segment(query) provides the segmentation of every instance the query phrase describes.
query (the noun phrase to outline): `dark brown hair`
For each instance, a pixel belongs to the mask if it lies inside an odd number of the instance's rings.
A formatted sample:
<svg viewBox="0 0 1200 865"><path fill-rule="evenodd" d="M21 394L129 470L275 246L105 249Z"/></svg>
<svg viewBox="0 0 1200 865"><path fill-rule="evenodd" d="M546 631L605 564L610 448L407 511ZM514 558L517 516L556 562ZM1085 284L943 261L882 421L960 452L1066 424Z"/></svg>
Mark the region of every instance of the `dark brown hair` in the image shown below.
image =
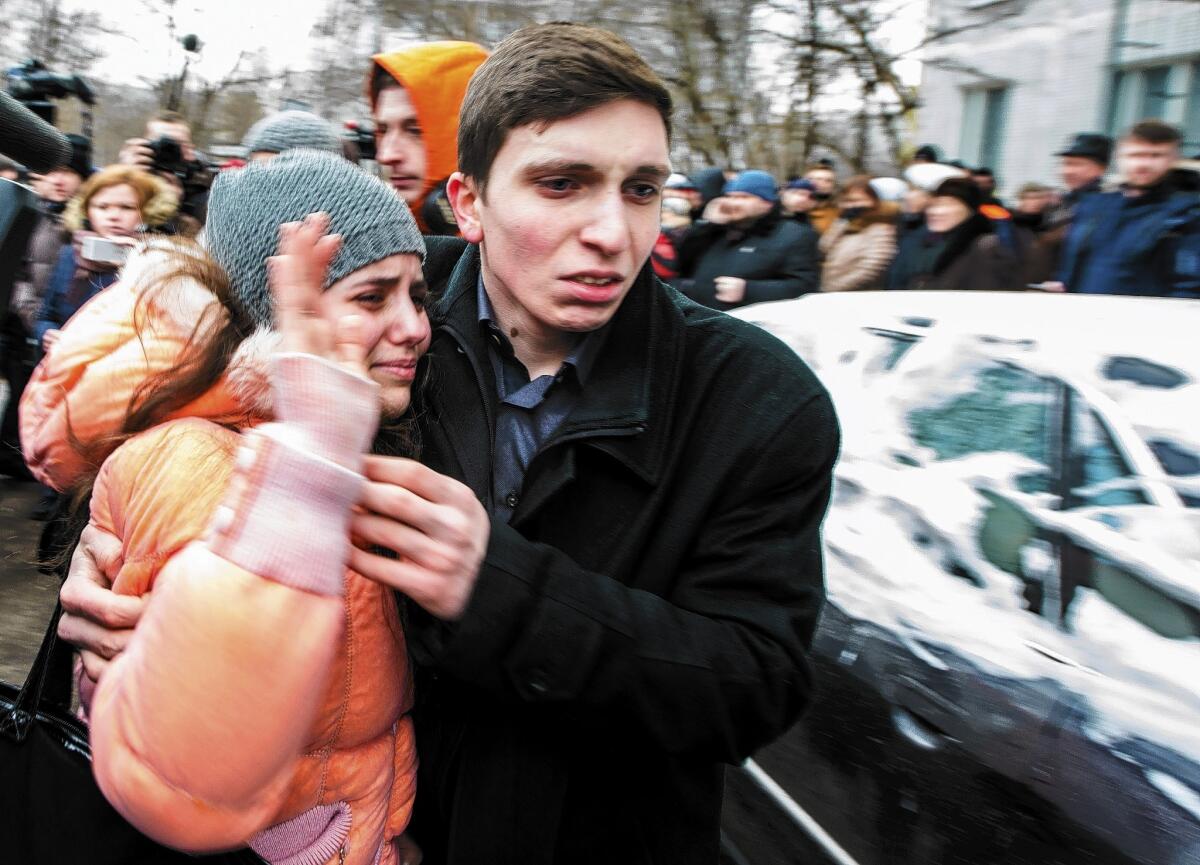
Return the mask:
<svg viewBox="0 0 1200 865"><path fill-rule="evenodd" d="M369 100L373 110L380 95L384 90L392 88L403 88L403 84L384 67L376 63L373 68L369 83Z"/></svg>
<svg viewBox="0 0 1200 865"><path fill-rule="evenodd" d="M165 291L175 280L189 280L199 283L213 293L220 304L208 306L193 328L176 365L142 381L131 395L124 422L116 433L99 441L82 443L70 433L73 445L97 470L104 459L126 440L158 424L211 389L225 372L235 351L253 329L250 322L242 316L233 300L229 280L223 269L193 241L176 239L171 242L180 248L172 254L172 266L161 274L139 299L134 315L134 328L140 340L143 330L146 305L157 292Z"/></svg>
<svg viewBox="0 0 1200 865"><path fill-rule="evenodd" d="M482 190L493 162L510 130L530 124L546 125L622 99L631 99L653 107L661 116L670 139L672 99L659 77L628 43L607 30L573 23L555 22L524 27L505 38L472 77L462 104L458 136L459 170L475 180Z"/></svg>
<svg viewBox="0 0 1200 865"><path fill-rule="evenodd" d="M1125 134L1125 139L1132 139L1158 145L1171 144L1179 144L1183 139L1178 129L1170 124L1154 119L1148 119L1140 122L1131 127Z"/></svg>
<svg viewBox="0 0 1200 865"><path fill-rule="evenodd" d="M858 175L849 179L842 187L839 194L843 196L850 192L857 191L862 192L869 196L873 201L875 206L879 205L881 200L879 195L871 184L871 178L866 175Z"/></svg>

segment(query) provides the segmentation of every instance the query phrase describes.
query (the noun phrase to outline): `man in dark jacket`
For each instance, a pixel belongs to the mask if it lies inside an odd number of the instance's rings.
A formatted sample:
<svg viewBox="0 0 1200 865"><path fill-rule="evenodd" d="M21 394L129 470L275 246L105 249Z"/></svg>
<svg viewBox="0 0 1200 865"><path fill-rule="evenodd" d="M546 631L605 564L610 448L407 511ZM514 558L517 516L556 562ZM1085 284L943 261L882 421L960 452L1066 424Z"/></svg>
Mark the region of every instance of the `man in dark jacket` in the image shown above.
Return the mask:
<svg viewBox="0 0 1200 865"><path fill-rule="evenodd" d="M1093 195L1080 204L1066 239L1058 283L1047 286L1052 290L1064 290L1075 293L1186 297L1200 297L1200 198L1194 192L1177 190L1169 180L1172 168L1178 159L1181 137L1177 129L1159 121L1144 121L1136 125L1122 138L1117 155L1124 183L1119 191Z"/></svg>
<svg viewBox="0 0 1200 865"><path fill-rule="evenodd" d="M1113 140L1105 135L1093 133L1078 133L1057 155L1060 159L1060 177L1067 191L1059 203L1044 214L1038 232L1037 242L1032 252L1029 270L1029 282L1039 283L1056 279L1061 261L1062 251L1068 231L1081 202L1087 197L1102 191L1103 179L1111 161Z"/></svg>
<svg viewBox="0 0 1200 865"><path fill-rule="evenodd" d="M668 175L669 94L630 46L607 32L568 23L526 27L503 41L470 81L459 131L459 166L446 188L465 240L429 237L425 277L440 295L418 416L427 463L376 457L368 462L364 512L355 519L354 570L397 588L408 610L406 632L418 677L419 794L410 831L430 865L585 865L615 862L714 865L718 860L723 764L739 762L791 726L810 697L811 675L806 657L824 596L820 527L828 502L839 436L829 397L797 355L763 331L694 303L655 279L647 262L657 234L660 190ZM68 636L80 621L103 622L105 612L77 602L90 554L85 541L72 564ZM81 640L109 656L104 641Z"/></svg>
<svg viewBox="0 0 1200 865"><path fill-rule="evenodd" d="M809 225L785 218L780 208L774 179L766 172L752 170L743 172L726 184L723 195L709 203L701 221L692 227L679 246L679 286L686 295L704 305L719 309L729 309L753 303L797 297L817 289L818 273L817 234Z"/></svg>
<svg viewBox="0 0 1200 865"><path fill-rule="evenodd" d="M19 276L15 283L3 324L3 371L10 392L0 427L0 473L21 479L30 477L21 455L18 431L18 407L21 395L31 375L39 354L33 338L36 322L51 275L68 238L62 227L61 218L67 203L91 172L89 139L76 135L68 135L71 147L67 162L33 179L33 186L39 198L39 219L32 232Z"/></svg>
<svg viewBox="0 0 1200 865"><path fill-rule="evenodd" d="M655 279L646 263L658 230L658 191L668 175L668 94L644 62L618 37L591 28L556 24L525 28L502 43L471 81L460 127L460 168L447 189L468 246L431 238L425 276L441 292L428 368L433 376L421 415L427 465L468 485L490 512L485 553L465 592L449 574L435 591L407 580L405 561L425 557L398 522L394 539L378 541L401 557L360 563L370 576L392 582L411 599L407 633L420 677L416 715L422 772L412 832L430 863L716 863L723 763L738 762L788 728L809 698L806 654L823 596L820 531L839 437L829 397L794 353L753 327L690 302ZM542 92L568 93L572 99L544 100ZM616 147L610 129L624 130Z"/></svg>

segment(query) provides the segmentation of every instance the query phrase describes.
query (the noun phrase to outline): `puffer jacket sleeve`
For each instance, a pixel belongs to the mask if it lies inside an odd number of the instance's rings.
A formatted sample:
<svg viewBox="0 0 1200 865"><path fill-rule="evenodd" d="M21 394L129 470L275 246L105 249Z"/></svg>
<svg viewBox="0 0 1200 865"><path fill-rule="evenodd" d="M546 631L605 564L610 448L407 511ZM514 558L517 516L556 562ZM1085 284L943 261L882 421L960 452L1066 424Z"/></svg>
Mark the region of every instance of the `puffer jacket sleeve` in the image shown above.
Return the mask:
<svg viewBox="0 0 1200 865"><path fill-rule="evenodd" d="M102 675L90 710L94 773L101 789L117 810L143 833L170 846L198 853L240 846L272 822L308 741L344 627L344 577L349 548L349 516L363 486L357 464L373 430L378 398L373 384L309 356L285 356L299 401L338 417L305 425L286 418L241 436L203 420L167 423L123 445L104 464L93 492L92 521L121 540L122 562L114 590L152 593L127 649Z"/></svg>
<svg viewBox="0 0 1200 865"><path fill-rule="evenodd" d="M135 273L128 266L120 281L97 295L81 308L64 329L59 341L34 371L20 404L20 436L27 465L40 481L60 491L68 488L93 465L101 462L106 453L81 453L81 446L102 442L119 431L136 386L156 372L173 369L191 339L200 336L206 326L217 326L226 315L214 295L194 280L176 279L159 291L146 291L156 269L164 265L151 259Z"/></svg>

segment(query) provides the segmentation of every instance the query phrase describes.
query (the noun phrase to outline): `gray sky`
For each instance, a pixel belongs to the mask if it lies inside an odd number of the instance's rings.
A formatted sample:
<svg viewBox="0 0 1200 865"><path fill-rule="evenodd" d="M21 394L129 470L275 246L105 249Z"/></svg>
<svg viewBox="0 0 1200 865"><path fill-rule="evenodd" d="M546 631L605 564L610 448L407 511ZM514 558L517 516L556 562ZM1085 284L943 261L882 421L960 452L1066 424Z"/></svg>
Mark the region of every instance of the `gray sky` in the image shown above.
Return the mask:
<svg viewBox="0 0 1200 865"><path fill-rule="evenodd" d="M229 73L241 51L254 53L265 49L268 66L275 71L285 68L304 69L310 65L311 29L325 8L325 0L180 0L175 9L177 34L196 33L205 44L199 60L191 67L198 75L213 81ZM165 72L181 68L184 59L183 50L168 37L165 15L147 13L142 3L132 0L65 0L66 7L98 10L121 35L106 38L102 44L108 55L90 72L94 77L120 83L137 83L140 77L160 77ZM899 48L911 46L919 40L927 0L885 0L898 10L896 22L886 35ZM905 78L915 82L919 76L919 64L909 62L902 67Z"/></svg>
<svg viewBox="0 0 1200 865"><path fill-rule="evenodd" d="M205 79L219 79L230 71L242 51L253 53L265 48L269 66L276 70L286 67L304 70L310 63L310 32L324 8L324 0L181 0L175 10L177 34L195 33L205 43L199 58L191 68ZM115 3L102 0L66 0L68 8L97 9L120 35L108 37L101 43L108 55L91 70L92 77L122 83L136 83L141 76L158 78L166 71L180 69L184 59L182 48L169 39L165 15L146 13L142 4L133 0L121 0Z"/></svg>

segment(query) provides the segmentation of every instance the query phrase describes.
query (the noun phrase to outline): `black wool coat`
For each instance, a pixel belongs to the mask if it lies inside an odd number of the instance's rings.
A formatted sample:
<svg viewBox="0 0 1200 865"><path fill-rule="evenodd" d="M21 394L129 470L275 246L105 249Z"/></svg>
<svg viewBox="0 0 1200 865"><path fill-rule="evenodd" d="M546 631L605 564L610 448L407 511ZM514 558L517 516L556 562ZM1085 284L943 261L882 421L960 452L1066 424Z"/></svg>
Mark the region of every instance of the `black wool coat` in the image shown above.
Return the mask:
<svg viewBox="0 0 1200 865"><path fill-rule="evenodd" d="M811 225L783 216L777 204L773 210L745 229L703 221L693 225L678 247L678 262L681 278L676 284L688 297L709 307L727 309L761 302L794 298L818 289L820 257L818 246L819 236ZM747 279L745 298L740 303L728 304L717 300L714 280L721 275Z"/></svg>
<svg viewBox="0 0 1200 865"><path fill-rule="evenodd" d="M431 865L716 863L724 763L739 761L789 728L809 700L811 681L806 656L824 597L820 528L827 506L840 435L829 396L796 355L765 332L689 301L654 278L647 265L618 312L577 407L532 461L510 525L493 519L487 555L463 618L443 624L410 605L406 627L418 677L415 717L421 766L413 831ZM418 404L426 463L468 484L487 503L497 390L477 320L478 248L431 238L425 278L440 292L423 396Z"/></svg>

